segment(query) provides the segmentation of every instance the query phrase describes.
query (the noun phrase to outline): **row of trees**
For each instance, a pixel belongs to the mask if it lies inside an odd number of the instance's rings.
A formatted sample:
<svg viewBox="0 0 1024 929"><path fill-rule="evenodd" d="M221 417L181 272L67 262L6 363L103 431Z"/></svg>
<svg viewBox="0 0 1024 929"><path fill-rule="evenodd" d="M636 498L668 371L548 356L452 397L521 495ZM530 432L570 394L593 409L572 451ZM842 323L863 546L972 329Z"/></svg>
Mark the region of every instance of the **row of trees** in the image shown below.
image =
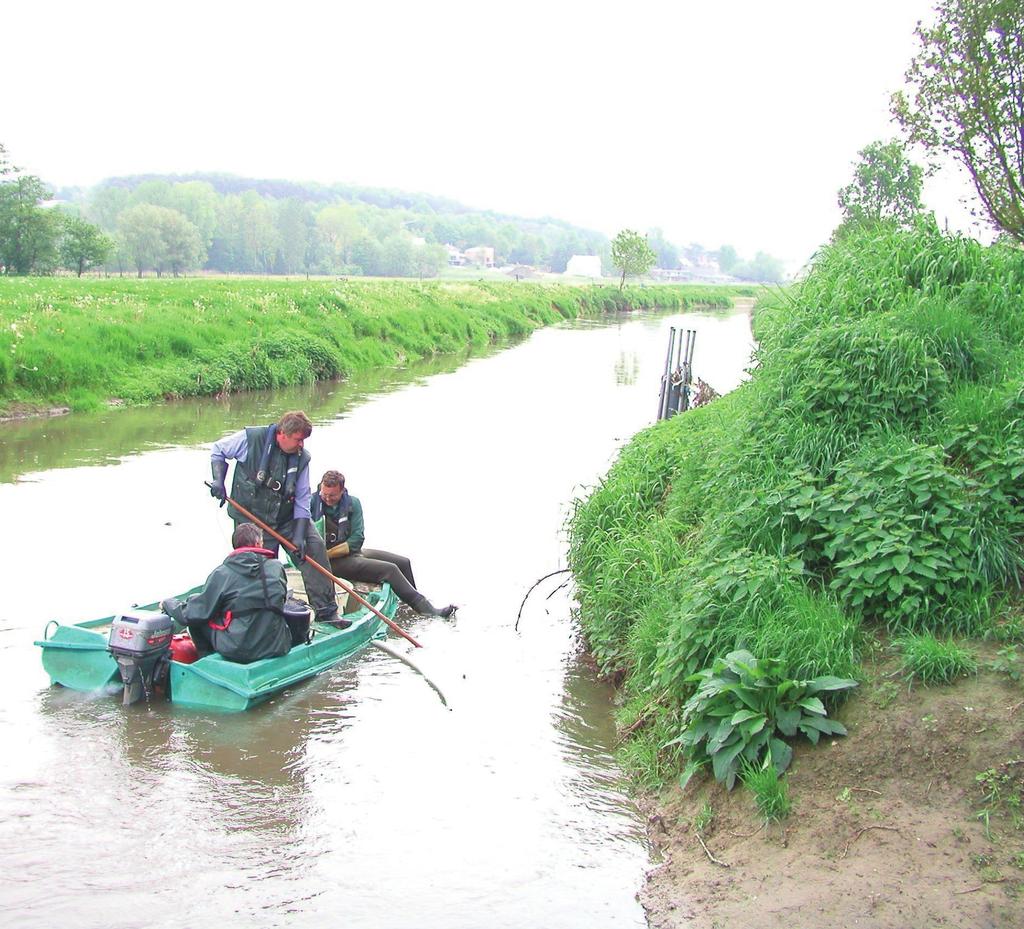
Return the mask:
<svg viewBox="0 0 1024 929"><path fill-rule="evenodd" d="M531 220L472 210L443 199L362 188L326 188L308 183L252 181L224 175L185 178L148 176L108 181L89 190L64 189L54 199L39 178L13 168L0 146L0 268L8 274L50 273L62 267L80 274L99 265L111 273L177 275L201 269L217 272L263 274L344 274L401 277L432 277L449 263L445 242L460 249L482 244L493 247L497 264L527 265L562 273L573 254L599 255L606 274L621 266L613 261L611 244L603 235L554 220ZM760 252L753 262L742 262L729 245L714 253L695 243L681 248L670 242L659 228L644 236L659 268L674 269L686 262L699 266L716 257L723 271L744 280L781 281L781 263Z"/></svg>
<svg viewBox="0 0 1024 929"><path fill-rule="evenodd" d="M498 264L522 264L562 271L572 253L607 254L608 244L605 236L552 220L532 221L475 211L435 198L375 195L373 189L323 187L282 182L250 181L246 190L242 179L217 174L182 180L154 177L111 180L90 191L63 191L85 216L109 233L119 245L113 259L119 270L174 270L182 265L217 271L265 274L319 273L394 276L433 276L449 263L446 243L460 249L478 245L492 246ZM166 211L178 214L173 220Z"/></svg>

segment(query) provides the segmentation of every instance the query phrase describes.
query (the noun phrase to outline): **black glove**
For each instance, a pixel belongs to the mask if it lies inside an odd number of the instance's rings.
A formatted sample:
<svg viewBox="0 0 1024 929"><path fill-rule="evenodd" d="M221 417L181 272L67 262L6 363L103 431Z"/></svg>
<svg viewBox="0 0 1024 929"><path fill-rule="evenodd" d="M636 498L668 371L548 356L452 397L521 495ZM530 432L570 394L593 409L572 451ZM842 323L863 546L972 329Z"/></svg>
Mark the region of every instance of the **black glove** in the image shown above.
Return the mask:
<svg viewBox="0 0 1024 929"><path fill-rule="evenodd" d="M293 554L293 558L298 565L304 560L306 553L306 534L309 523L309 519L305 518L296 518L294 522L291 541L295 547Z"/></svg>
<svg viewBox="0 0 1024 929"><path fill-rule="evenodd" d="M175 598L168 598L160 602L160 610L167 615L172 616L174 615L174 611L180 607L179 601Z"/></svg>
<svg viewBox="0 0 1024 929"><path fill-rule="evenodd" d="M211 460L211 468L213 480L210 486L210 492L211 496L220 500L221 508L225 505L227 495L225 485L225 480L228 468L227 462L223 460Z"/></svg>

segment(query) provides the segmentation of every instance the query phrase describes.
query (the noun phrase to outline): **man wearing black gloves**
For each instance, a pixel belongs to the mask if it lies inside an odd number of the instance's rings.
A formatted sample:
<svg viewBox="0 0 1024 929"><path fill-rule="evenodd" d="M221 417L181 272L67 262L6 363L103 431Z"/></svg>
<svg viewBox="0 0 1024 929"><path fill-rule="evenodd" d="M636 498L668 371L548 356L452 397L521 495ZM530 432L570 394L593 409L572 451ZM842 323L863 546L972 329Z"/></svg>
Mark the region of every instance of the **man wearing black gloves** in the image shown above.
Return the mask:
<svg viewBox="0 0 1024 929"><path fill-rule="evenodd" d="M304 441L312 432L312 423L303 411L293 411L284 414L276 424L246 428L214 443L211 455L212 480L210 493L224 505L227 494L225 485L229 459L236 462L232 481L231 498L290 541L297 547L291 558L300 569L309 601L315 612L316 621L340 625L345 620L339 620L334 584L306 562L306 555L329 571L330 564L323 540L310 521L309 453L304 449ZM229 505L228 512L236 525L246 522L248 518ZM277 556L278 544L273 538L265 538L265 547Z"/></svg>

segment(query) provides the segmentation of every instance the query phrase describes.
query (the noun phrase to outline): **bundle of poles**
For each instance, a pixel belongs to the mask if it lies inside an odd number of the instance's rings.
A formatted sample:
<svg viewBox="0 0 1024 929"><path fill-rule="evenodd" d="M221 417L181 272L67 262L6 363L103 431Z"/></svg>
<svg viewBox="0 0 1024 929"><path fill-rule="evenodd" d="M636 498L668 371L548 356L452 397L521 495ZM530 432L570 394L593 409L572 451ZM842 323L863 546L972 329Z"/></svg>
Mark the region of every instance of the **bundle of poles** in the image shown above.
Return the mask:
<svg viewBox="0 0 1024 929"><path fill-rule="evenodd" d="M671 327L669 331L669 342L659 399L658 420L666 419L686 410L689 406L693 355L697 330L688 329L682 330Z"/></svg>

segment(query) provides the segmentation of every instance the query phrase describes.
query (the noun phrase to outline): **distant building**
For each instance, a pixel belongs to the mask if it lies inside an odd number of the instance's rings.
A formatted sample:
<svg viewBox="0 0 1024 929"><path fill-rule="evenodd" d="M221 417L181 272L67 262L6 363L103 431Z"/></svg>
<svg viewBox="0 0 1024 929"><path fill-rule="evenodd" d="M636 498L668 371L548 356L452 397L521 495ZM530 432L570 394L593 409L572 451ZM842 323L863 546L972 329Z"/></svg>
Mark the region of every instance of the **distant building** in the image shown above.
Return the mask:
<svg viewBox="0 0 1024 929"><path fill-rule="evenodd" d="M466 264L466 257L457 247L449 243L445 243L444 247L448 254L448 266L462 266Z"/></svg>
<svg viewBox="0 0 1024 929"><path fill-rule="evenodd" d="M467 262L485 267L493 267L495 262L494 257L494 248L487 246L476 246L466 249L463 253Z"/></svg>
<svg viewBox="0 0 1024 929"><path fill-rule="evenodd" d="M600 256L592 255L573 255L567 262L565 274L571 276L598 278L602 276Z"/></svg>

